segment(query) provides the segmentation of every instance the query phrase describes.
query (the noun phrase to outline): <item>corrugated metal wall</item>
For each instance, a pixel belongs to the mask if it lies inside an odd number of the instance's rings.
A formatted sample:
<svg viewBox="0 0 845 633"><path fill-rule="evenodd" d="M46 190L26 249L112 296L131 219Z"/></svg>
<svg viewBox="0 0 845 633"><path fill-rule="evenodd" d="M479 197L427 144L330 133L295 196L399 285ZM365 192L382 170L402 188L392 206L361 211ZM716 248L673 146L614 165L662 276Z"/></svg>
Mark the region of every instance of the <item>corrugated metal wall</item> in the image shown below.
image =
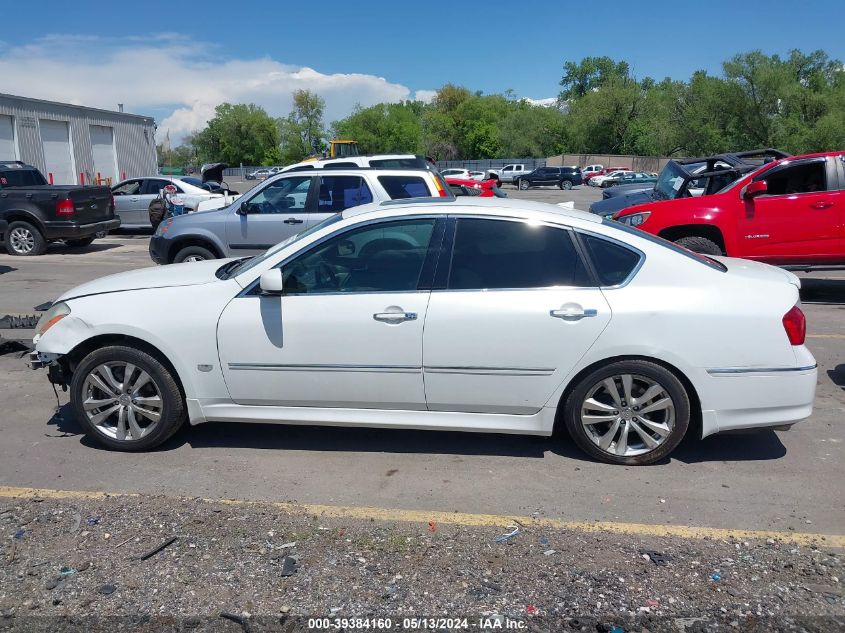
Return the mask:
<svg viewBox="0 0 845 633"><path fill-rule="evenodd" d="M45 171L44 154L39 129L39 121L44 118L68 122L70 138L78 184L80 171L85 174L85 184L91 184L95 178L91 140L90 125L113 127L114 141L119 176L130 178L156 174L158 170L155 141L155 122L152 118L129 114L0 94L0 114L11 115L14 121L15 137L18 153L17 159L33 165ZM8 159L13 157L2 156L0 159Z"/></svg>

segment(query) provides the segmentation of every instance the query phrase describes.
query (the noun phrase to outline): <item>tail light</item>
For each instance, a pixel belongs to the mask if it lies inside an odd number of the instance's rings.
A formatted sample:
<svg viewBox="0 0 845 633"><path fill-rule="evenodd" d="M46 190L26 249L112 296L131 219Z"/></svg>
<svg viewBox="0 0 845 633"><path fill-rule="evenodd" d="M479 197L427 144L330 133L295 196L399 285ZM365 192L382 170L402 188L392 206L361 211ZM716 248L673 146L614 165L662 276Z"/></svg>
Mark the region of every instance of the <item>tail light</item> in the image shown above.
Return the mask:
<svg viewBox="0 0 845 633"><path fill-rule="evenodd" d="M804 344L806 333L806 320L804 314L797 305L787 312L783 317L782 322L790 343L795 346Z"/></svg>
<svg viewBox="0 0 845 633"><path fill-rule="evenodd" d="M56 207L56 216L71 216L75 214L74 206L73 202L69 199L62 199L57 202Z"/></svg>
<svg viewBox="0 0 845 633"><path fill-rule="evenodd" d="M441 177L435 173L434 180L436 188L440 197L448 197L450 193L447 193L447 185L444 184Z"/></svg>

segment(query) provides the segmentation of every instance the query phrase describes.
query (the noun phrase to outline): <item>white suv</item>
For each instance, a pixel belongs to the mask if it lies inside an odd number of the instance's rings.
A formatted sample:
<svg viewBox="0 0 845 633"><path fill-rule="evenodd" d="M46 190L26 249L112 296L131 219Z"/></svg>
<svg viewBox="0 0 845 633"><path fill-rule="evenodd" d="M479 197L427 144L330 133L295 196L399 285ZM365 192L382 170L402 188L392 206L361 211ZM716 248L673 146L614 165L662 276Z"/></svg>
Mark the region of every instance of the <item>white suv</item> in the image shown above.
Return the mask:
<svg viewBox="0 0 845 633"><path fill-rule="evenodd" d="M149 251L152 259L160 264L177 263L257 254L293 236L318 224L330 216L349 208L373 202L412 198L453 198L448 186L433 168L400 168L354 167L345 169L337 163L366 158L371 162L405 160L386 157L352 157L339 161L318 161L292 166L276 176L269 178L229 206L218 210L169 218L162 222L150 241Z"/></svg>

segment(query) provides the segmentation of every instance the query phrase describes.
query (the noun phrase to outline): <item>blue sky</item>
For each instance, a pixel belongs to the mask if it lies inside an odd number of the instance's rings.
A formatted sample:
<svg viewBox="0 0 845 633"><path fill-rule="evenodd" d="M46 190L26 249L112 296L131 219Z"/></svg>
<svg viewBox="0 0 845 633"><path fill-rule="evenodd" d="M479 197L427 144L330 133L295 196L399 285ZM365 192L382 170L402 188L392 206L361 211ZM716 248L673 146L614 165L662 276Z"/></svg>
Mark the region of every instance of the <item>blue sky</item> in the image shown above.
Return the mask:
<svg viewBox="0 0 845 633"><path fill-rule="evenodd" d="M16 28L0 30L0 91L111 108L118 99L131 110L156 116L179 135L200 124L217 101L253 99L279 116L290 107L286 94L298 86L315 90L327 99L327 119L343 117L354 105L428 95L448 81L489 93L513 89L518 96L538 99L557 95L563 62L597 54L628 60L637 76L686 78L697 68L719 74L722 61L736 53L756 49L783 54L793 47L808 51L823 48L834 58L845 59L845 2L841 0L696 3L658 0L638 3L607 1L600 3L536 1L502 2L377 2L321 0L317 2L154 2L104 3L102 7L55 1L39 2L37 13L11 8Z"/></svg>

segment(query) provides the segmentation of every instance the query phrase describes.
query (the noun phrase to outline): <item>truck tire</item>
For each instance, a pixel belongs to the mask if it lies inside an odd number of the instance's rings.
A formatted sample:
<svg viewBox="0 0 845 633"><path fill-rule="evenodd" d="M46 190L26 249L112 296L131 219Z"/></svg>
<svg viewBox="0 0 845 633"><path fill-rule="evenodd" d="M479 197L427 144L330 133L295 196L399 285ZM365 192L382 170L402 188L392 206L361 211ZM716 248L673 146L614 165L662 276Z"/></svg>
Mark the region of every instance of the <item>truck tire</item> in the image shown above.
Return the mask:
<svg viewBox="0 0 845 633"><path fill-rule="evenodd" d="M217 256L211 251L205 247L193 245L185 247L179 250L174 258L173 263L193 262L217 259Z"/></svg>
<svg viewBox="0 0 845 633"><path fill-rule="evenodd" d="M10 223L5 238L6 248L9 254L15 256L37 256L43 254L47 248L47 242L37 227L25 221L15 221Z"/></svg>
<svg viewBox="0 0 845 633"><path fill-rule="evenodd" d="M694 252L702 254L720 256L724 254L720 246L711 240L707 238L699 236L688 236L674 240L675 243Z"/></svg>
<svg viewBox="0 0 845 633"><path fill-rule="evenodd" d="M559 186L561 190L571 190L573 185L571 181L567 180L564 180L560 181Z"/></svg>
<svg viewBox="0 0 845 633"><path fill-rule="evenodd" d="M87 246L93 243L97 235L93 235L84 238L65 240L65 244L70 247L75 248L79 248Z"/></svg>

